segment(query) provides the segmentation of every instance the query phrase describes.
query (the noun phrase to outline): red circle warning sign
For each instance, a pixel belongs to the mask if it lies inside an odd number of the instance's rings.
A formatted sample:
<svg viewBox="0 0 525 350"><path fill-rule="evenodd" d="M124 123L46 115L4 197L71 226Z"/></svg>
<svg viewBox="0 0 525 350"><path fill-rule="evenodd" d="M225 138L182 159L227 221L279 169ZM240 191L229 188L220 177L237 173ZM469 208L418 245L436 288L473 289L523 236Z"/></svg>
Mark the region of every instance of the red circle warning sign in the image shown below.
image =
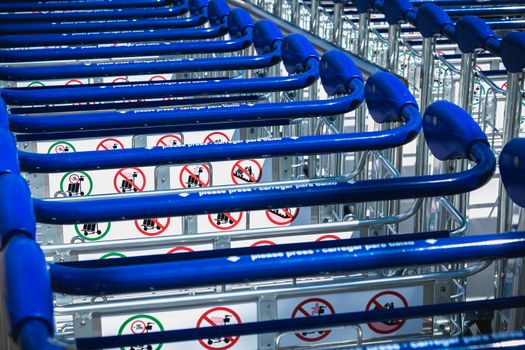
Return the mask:
<svg viewBox="0 0 525 350"><path fill-rule="evenodd" d="M276 245L276 243L270 240L262 240L255 242L250 246L254 247L259 246L272 245Z"/></svg>
<svg viewBox="0 0 525 350"><path fill-rule="evenodd" d="M79 80L75 79L71 79L73 80L69 80L65 85L67 86L74 85L83 85L83 82Z"/></svg>
<svg viewBox="0 0 525 350"><path fill-rule="evenodd" d="M254 183L259 182L261 178L262 174L262 166L258 161L254 160L238 160L233 166L231 172L231 176L232 180L235 184Z"/></svg>
<svg viewBox="0 0 525 350"><path fill-rule="evenodd" d="M317 242L328 240L340 240L341 238L335 235L324 235L314 240Z"/></svg>
<svg viewBox="0 0 525 350"><path fill-rule="evenodd" d="M167 134L158 139L156 143L156 146L160 146L165 148L168 147L173 147L178 146L183 144L182 138L180 136L172 134Z"/></svg>
<svg viewBox="0 0 525 350"><path fill-rule="evenodd" d="M139 192L143 191L146 185L146 178L144 172L139 168L123 168L118 170L114 177L114 181L113 182L115 190L120 193L131 192Z"/></svg>
<svg viewBox="0 0 525 350"><path fill-rule="evenodd" d="M408 307L408 303L405 297L396 291L387 290L379 293L373 296L366 306L365 310L368 311L390 309ZM379 334L390 334L400 329L407 320L393 320L391 321L378 322L372 323L368 323L368 327L373 331Z"/></svg>
<svg viewBox="0 0 525 350"><path fill-rule="evenodd" d="M185 165L181 170L179 175L179 179L180 183L183 188L206 187L210 185L211 176L210 172L210 168L205 164L200 164L198 165Z"/></svg>
<svg viewBox="0 0 525 350"><path fill-rule="evenodd" d="M97 145L96 150L109 150L120 149L124 149L124 146L122 142L117 139L113 138L108 138L103 140Z"/></svg>
<svg viewBox="0 0 525 350"><path fill-rule="evenodd" d="M165 77L160 75L156 75L149 78L149 81L165 81L168 79Z"/></svg>
<svg viewBox="0 0 525 350"><path fill-rule="evenodd" d="M127 78L123 77L119 77L115 78L112 82L113 83L127 83L129 82Z"/></svg>
<svg viewBox="0 0 525 350"><path fill-rule="evenodd" d="M203 143L203 144L214 143L222 143L231 141L229 137L229 136L222 132L216 131L218 132L213 132L209 134L204 138Z"/></svg>
<svg viewBox="0 0 525 350"><path fill-rule="evenodd" d="M299 212L299 208L280 208L278 209L269 209L265 211L265 213L270 222L277 225L287 225L293 222L297 216Z"/></svg>
<svg viewBox="0 0 525 350"><path fill-rule="evenodd" d="M203 314L198 320L196 326L198 328L213 326L220 326L234 324L241 324L241 317L233 310L226 307L214 307ZM224 337L204 339L200 339L199 342L204 348L211 350L226 350L234 346L240 338L240 336L227 336L229 337Z"/></svg>
<svg viewBox="0 0 525 350"><path fill-rule="evenodd" d="M70 184L77 184L81 182L81 176L79 174L73 173L68 178Z"/></svg>
<svg viewBox="0 0 525 350"><path fill-rule="evenodd" d="M170 217L166 218L151 218L139 220L135 220L134 223L138 231L143 234L147 236L156 236L166 231L170 223Z"/></svg>
<svg viewBox="0 0 525 350"><path fill-rule="evenodd" d="M194 250L188 247L184 246L180 246L172 249L167 252L167 254L179 253L188 252L194 252Z"/></svg>
<svg viewBox="0 0 525 350"><path fill-rule="evenodd" d="M231 213L224 212L222 213L212 214L208 214L208 219L212 226L220 230L229 230L235 228L241 221L243 216L243 212Z"/></svg>
<svg viewBox="0 0 525 350"><path fill-rule="evenodd" d="M296 306L293 311L291 317L293 318L308 317L324 315L335 314L335 310L331 304L327 301L321 298L310 298L303 301ZM305 331L294 333L300 339L307 342L313 342L318 341L328 336L332 332L329 330L317 330L313 331Z"/></svg>

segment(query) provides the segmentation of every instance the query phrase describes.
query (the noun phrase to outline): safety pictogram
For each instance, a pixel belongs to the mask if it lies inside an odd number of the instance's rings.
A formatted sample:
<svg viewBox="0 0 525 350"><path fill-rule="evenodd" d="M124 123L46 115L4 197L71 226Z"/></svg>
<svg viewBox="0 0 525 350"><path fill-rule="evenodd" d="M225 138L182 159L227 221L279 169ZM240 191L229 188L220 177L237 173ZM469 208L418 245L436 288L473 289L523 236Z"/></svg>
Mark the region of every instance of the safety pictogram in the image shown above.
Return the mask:
<svg viewBox="0 0 525 350"><path fill-rule="evenodd" d="M120 258L126 258L126 255L123 254L118 252L112 252L105 254L98 259L103 259Z"/></svg>
<svg viewBox="0 0 525 350"><path fill-rule="evenodd" d="M67 86L74 85L83 85L82 81L75 79L71 79L73 80L69 80L65 85Z"/></svg>
<svg viewBox="0 0 525 350"><path fill-rule="evenodd" d="M144 172L139 168L122 168L117 171L114 177L114 181L113 182L115 190L120 193L133 192L139 192L143 191L146 185L146 178Z"/></svg>
<svg viewBox="0 0 525 350"><path fill-rule="evenodd" d="M165 147L163 148L169 147L173 147L182 145L183 143L182 137L178 135L172 134L167 134L158 139L157 143L156 141L156 146Z"/></svg>
<svg viewBox="0 0 525 350"><path fill-rule="evenodd" d="M262 240L255 242L252 244L251 245L252 247L261 246L272 245L276 245L276 243L270 240Z"/></svg>
<svg viewBox="0 0 525 350"><path fill-rule="evenodd" d="M373 296L366 306L365 310L368 311L390 309L408 307L408 302L404 296L395 291L388 290L379 293ZM390 334L400 329L407 320L391 320L393 321L388 321L369 323L366 325L373 331L379 334Z"/></svg>
<svg viewBox="0 0 525 350"><path fill-rule="evenodd" d="M303 301L296 306L292 312L291 317L293 318L310 317L315 316L335 314L335 310L331 304L327 301L321 298L310 298ZM313 342L318 341L328 336L331 332L331 330L317 330L313 331L305 331L294 333L300 339L307 342Z"/></svg>
<svg viewBox="0 0 525 350"><path fill-rule="evenodd" d="M164 331L164 327L160 321L156 318L150 315L145 314L141 314L129 318L122 324L118 331L118 335L135 334L143 334L151 332L160 332ZM132 349L133 350L160 350L164 344L142 344L132 346L126 350ZM125 349L121 347L121 349Z"/></svg>
<svg viewBox="0 0 525 350"><path fill-rule="evenodd" d="M314 240L318 242L328 240L340 240L341 238L335 235L324 235Z"/></svg>
<svg viewBox="0 0 525 350"><path fill-rule="evenodd" d="M75 172L69 172L64 175L61 180L60 185L60 190L64 195L69 197L89 195L92 191L93 187L93 182L90 176L86 172L80 171Z"/></svg>
<svg viewBox="0 0 525 350"><path fill-rule="evenodd" d="M147 236L156 236L161 234L166 231L170 223L170 218L169 217L165 218L150 218L139 220L134 221L135 226L139 232Z"/></svg>
<svg viewBox="0 0 525 350"><path fill-rule="evenodd" d="M226 307L215 307L205 312L198 320L196 326L198 328L213 326L220 326L232 324L241 324L241 317L233 310ZM226 350L234 346L240 338L240 336L226 336L228 337L223 337L204 339L199 340L199 343L205 348L211 350Z"/></svg>
<svg viewBox="0 0 525 350"><path fill-rule="evenodd" d="M265 211L265 213L270 222L277 225L287 225L293 222L297 216L299 212L299 208L279 208L277 209L269 209Z"/></svg>
<svg viewBox="0 0 525 350"><path fill-rule="evenodd" d="M96 150L108 150L123 149L125 148L123 144L120 140L113 138L108 138L101 141L100 141L96 148Z"/></svg>
<svg viewBox="0 0 525 350"><path fill-rule="evenodd" d="M203 144L214 143L223 143L231 141L229 137L225 133L217 131L218 132L213 132L209 134L204 138L203 143Z"/></svg>
<svg viewBox="0 0 525 350"><path fill-rule="evenodd" d="M210 185L211 175L209 166L205 164L201 164L197 165L185 165L181 170L179 175L179 179L180 185L184 188L206 187Z"/></svg>
<svg viewBox="0 0 525 350"><path fill-rule="evenodd" d="M231 172L231 176L232 180L235 184L254 183L259 182L261 178L262 174L262 167L260 163L256 160L238 160L233 166Z"/></svg>
<svg viewBox="0 0 525 350"><path fill-rule="evenodd" d="M76 150L74 146L70 143L66 141L57 141L50 146L47 153L49 154L54 153L59 154L71 152L76 152Z"/></svg>
<svg viewBox="0 0 525 350"><path fill-rule="evenodd" d="M208 214L208 219L212 226L220 230L229 230L235 228L241 221L243 216L243 212L231 213L225 212L214 214Z"/></svg>
<svg viewBox="0 0 525 350"><path fill-rule="evenodd" d="M45 84L39 81L34 81L27 85L27 87L41 87L46 86Z"/></svg>
<svg viewBox="0 0 525 350"><path fill-rule="evenodd" d="M194 252L194 250L188 247L184 246L179 246L181 247L176 247L168 251L167 254L181 253L188 252Z"/></svg>
<svg viewBox="0 0 525 350"><path fill-rule="evenodd" d="M101 239L105 237L109 232L111 228L111 221L106 223L92 223L76 224L74 225L75 231L79 237L84 240L91 241L96 241Z"/></svg>

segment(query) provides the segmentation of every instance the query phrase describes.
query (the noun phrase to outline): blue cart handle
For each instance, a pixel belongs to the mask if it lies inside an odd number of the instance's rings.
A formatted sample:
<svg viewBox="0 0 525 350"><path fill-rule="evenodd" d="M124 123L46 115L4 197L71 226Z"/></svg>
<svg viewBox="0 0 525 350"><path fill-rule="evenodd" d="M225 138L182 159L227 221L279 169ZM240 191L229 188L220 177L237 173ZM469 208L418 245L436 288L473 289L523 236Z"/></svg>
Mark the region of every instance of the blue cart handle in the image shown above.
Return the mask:
<svg viewBox="0 0 525 350"><path fill-rule="evenodd" d="M504 147L500 155L499 162L499 166L500 172L505 189L514 202L520 206L525 208L525 184L523 180L525 177L525 138L516 138L507 143Z"/></svg>
<svg viewBox="0 0 525 350"><path fill-rule="evenodd" d="M283 35L273 22L266 20L260 20L255 24L253 34L253 42L258 56L248 56L184 59L170 59L150 61L114 62L86 64L70 64L46 66L23 67L17 66L0 66L0 80L26 80L57 79L80 78L145 74L176 73L194 71L218 71L244 69L259 69L269 67L281 61L281 46Z"/></svg>
<svg viewBox="0 0 525 350"><path fill-rule="evenodd" d="M107 1L102 0L98 1L57 1L21 2L0 2L0 12L20 12L43 11L56 11L75 10L98 9L109 9L131 7L156 7L169 5L172 2L164 0L129 0Z"/></svg>
<svg viewBox="0 0 525 350"><path fill-rule="evenodd" d="M283 62L290 76L286 77L274 77L239 79L206 80L175 82L154 82L121 84L105 86L54 87L33 89L4 89L0 92L5 102L10 105L67 103L97 101L113 101L131 99L141 99L219 94L242 93L257 93L279 91L288 91L302 89L310 85L319 78L319 59L312 45L302 36L298 34L291 34L284 39L282 47L282 54Z"/></svg>
<svg viewBox="0 0 525 350"><path fill-rule="evenodd" d="M470 159L478 163L475 167L462 173L415 177L404 177L391 179L283 186L213 192L187 193L153 193L145 195L130 195L125 198L104 198L94 199L86 198L74 200L34 199L35 212L39 221L57 224L68 224L100 221L125 220L138 218L178 216L274 208L312 206L339 203L375 201L459 194L479 188L490 179L495 169L495 158L482 131L469 115L455 105L443 101L434 103L425 113L423 124L429 147L436 157L442 160L451 159ZM417 113L413 103L403 104L403 99L397 99L376 108L369 108L372 115L377 114L373 119L390 121L400 104L407 113ZM372 93L367 102L369 106L374 105L374 98L383 94L387 99L396 95L388 85L377 95ZM385 86L380 83L384 73L377 73L377 84L369 84L370 88ZM293 144L293 139L283 139L283 143ZM213 153L215 148L210 147L208 152ZM363 137L362 142L366 143L367 138ZM376 98L384 103L384 99Z"/></svg>
<svg viewBox="0 0 525 350"><path fill-rule="evenodd" d="M126 31L109 31L103 27L102 32L68 33L63 33L12 35L8 35L0 36L0 47L7 48L39 46L37 47L48 46L89 45L113 43L124 43L154 41L191 40L216 38L225 34L228 32L227 19L229 8L226 3L222 6L213 6L213 3L225 0L211 0L208 12L208 17L220 19L214 22L211 27L205 28L156 29L150 30L146 29Z"/></svg>

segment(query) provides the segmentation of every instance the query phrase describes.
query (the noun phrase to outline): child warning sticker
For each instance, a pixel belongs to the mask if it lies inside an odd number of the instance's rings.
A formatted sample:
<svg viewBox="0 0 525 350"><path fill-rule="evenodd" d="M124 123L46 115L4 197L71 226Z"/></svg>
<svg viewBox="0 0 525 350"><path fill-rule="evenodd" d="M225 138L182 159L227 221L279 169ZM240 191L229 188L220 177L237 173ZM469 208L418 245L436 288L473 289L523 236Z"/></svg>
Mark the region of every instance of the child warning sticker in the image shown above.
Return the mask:
<svg viewBox="0 0 525 350"><path fill-rule="evenodd" d="M320 298L309 298L299 303L294 309L291 315L291 318L309 317L330 314L335 314L335 309L329 302L324 299ZM315 342L320 340L328 336L332 332L329 330L315 330L313 331L304 331L295 333L295 336L301 340L308 342Z"/></svg>
<svg viewBox="0 0 525 350"><path fill-rule="evenodd" d="M211 214L208 215L208 219L212 226L220 230L230 230L238 226L241 221L243 216L243 212L231 213L225 212L221 212L223 213Z"/></svg>
<svg viewBox="0 0 525 350"><path fill-rule="evenodd" d="M114 181L113 182L115 190L120 193L133 192L139 192L143 191L146 185L146 177L143 171L139 168L122 168L117 171L114 177Z"/></svg>
<svg viewBox="0 0 525 350"><path fill-rule="evenodd" d="M91 194L93 187L93 181L91 177L86 172L80 171L70 172L64 174L60 182L60 193L63 195L68 197L83 196Z"/></svg>
<svg viewBox="0 0 525 350"><path fill-rule="evenodd" d="M365 310L367 311L400 308L408 307L409 305L407 299L400 293L396 291L389 290L383 291L374 295L367 304ZM379 334L390 334L395 332L401 328L405 324L406 320L393 320L391 321L387 321L371 323L366 324L372 331Z"/></svg>
<svg viewBox="0 0 525 350"><path fill-rule="evenodd" d="M233 166L231 172L231 177L232 181L236 184L253 183L259 182L261 178L262 174L262 167L260 163L256 160L238 160Z"/></svg>
<svg viewBox="0 0 525 350"><path fill-rule="evenodd" d="M213 143L223 143L231 141L230 137L226 134L223 132L217 131L215 132L209 133L204 139L202 143L204 144Z"/></svg>
<svg viewBox="0 0 525 350"><path fill-rule="evenodd" d="M215 307L208 310L201 315L197 322L196 327L199 328L213 326L220 326L234 324L241 324L241 318L233 309L226 307ZM198 342L205 348L211 350L227 350L234 346L239 340L241 336L228 336L224 337L202 339Z"/></svg>
<svg viewBox="0 0 525 350"><path fill-rule="evenodd" d="M50 146L47 152L49 154L59 154L72 152L76 152L76 150L74 146L70 143L66 141L57 141Z"/></svg>
<svg viewBox="0 0 525 350"><path fill-rule="evenodd" d="M210 185L211 179L211 174L210 167L205 164L198 164L196 165L185 165L181 170L179 174L179 179L180 185L184 188L206 187Z"/></svg>
<svg viewBox="0 0 525 350"><path fill-rule="evenodd" d="M108 150L123 149L125 148L123 144L120 140L113 138L106 138L98 143L96 150Z"/></svg>
<svg viewBox="0 0 525 350"><path fill-rule="evenodd" d="M140 314L129 318L119 327L118 335L136 334L143 334L153 332L160 332L164 331L164 327L160 321L156 318L150 315L144 314ZM163 344L138 344L131 347L131 349L160 350L163 346ZM121 347L122 350L125 350L125 348Z"/></svg>
<svg viewBox="0 0 525 350"><path fill-rule="evenodd" d="M111 226L111 221L106 223L93 223L75 224L74 227L76 234L81 238L86 241L97 241L102 239L110 232Z"/></svg>
<svg viewBox="0 0 525 350"><path fill-rule="evenodd" d="M158 147L163 147L165 148L170 147L174 147L179 146L183 144L183 140L181 136L180 135L172 134L168 134L161 137L157 140L155 145Z"/></svg>
<svg viewBox="0 0 525 350"><path fill-rule="evenodd" d="M140 233L147 236L156 236L161 234L166 231L170 223L170 218L169 217L165 218L151 218L139 220L134 221L135 226Z"/></svg>
<svg viewBox="0 0 525 350"><path fill-rule="evenodd" d="M268 220L272 223L276 225L287 225L293 222L299 213L299 208L279 208L277 209L269 209L265 211L266 216Z"/></svg>

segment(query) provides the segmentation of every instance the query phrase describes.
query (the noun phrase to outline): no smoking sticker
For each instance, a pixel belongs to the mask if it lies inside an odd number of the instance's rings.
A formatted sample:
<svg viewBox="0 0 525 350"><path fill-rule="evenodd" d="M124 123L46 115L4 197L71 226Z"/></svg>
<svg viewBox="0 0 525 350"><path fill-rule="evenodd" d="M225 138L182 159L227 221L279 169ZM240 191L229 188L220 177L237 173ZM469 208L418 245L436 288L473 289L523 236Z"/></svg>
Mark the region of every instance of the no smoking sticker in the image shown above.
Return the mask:
<svg viewBox="0 0 525 350"><path fill-rule="evenodd" d="M54 154L59 154L71 152L76 152L76 150L74 146L70 143L66 141L60 141L53 143L49 148L47 153L49 154L56 153Z"/></svg>
<svg viewBox="0 0 525 350"><path fill-rule="evenodd" d="M280 208L278 209L269 209L265 211L266 216L270 222L276 225L287 225L293 222L297 216L299 212L299 208Z"/></svg>
<svg viewBox="0 0 525 350"><path fill-rule="evenodd" d="M125 148L123 144L120 140L113 138L108 138L103 140L97 145L96 150L108 150L123 149Z"/></svg>
<svg viewBox="0 0 525 350"><path fill-rule="evenodd" d="M135 220L134 222L135 226L139 232L147 236L156 236L161 234L166 231L170 223L170 217L166 218L151 218L140 220Z"/></svg>
<svg viewBox="0 0 525 350"><path fill-rule="evenodd" d="M111 222L105 223L92 223L76 224L74 225L75 231L79 237L80 237L84 240L91 241L95 241L100 240L106 236L109 232L111 228Z"/></svg>
<svg viewBox="0 0 525 350"><path fill-rule="evenodd" d="M144 172L139 168L122 168L117 171L114 177L114 181L113 182L115 190L120 193L133 192L139 192L143 191L146 185L146 178Z"/></svg>
<svg viewBox="0 0 525 350"><path fill-rule="evenodd" d="M173 147L182 145L183 143L182 137L178 135L174 134L168 134L163 136L157 140L156 145L158 147L165 147L163 148L169 147Z"/></svg>
<svg viewBox="0 0 525 350"><path fill-rule="evenodd" d="M213 326L220 326L233 324L233 325L242 323L239 315L232 309L225 307L215 307L205 312L198 320L196 326L198 328ZM234 346L239 340L241 336L229 336L227 337L223 337L204 339L199 340L199 343L205 348L211 350L227 350Z"/></svg>
<svg viewBox="0 0 525 350"><path fill-rule="evenodd" d="M262 174L262 166L258 161L254 160L238 160L233 166L231 172L231 176L232 180L235 184L254 183L259 182L261 178Z"/></svg>
<svg viewBox="0 0 525 350"><path fill-rule="evenodd" d="M150 315L145 314L141 314L129 318L122 324L118 331L118 335L137 334L144 334L152 332L160 332L164 331L164 327L160 321L156 318ZM164 344L139 344L137 345L131 346L131 349L139 350L160 350ZM122 350L126 348L121 347Z"/></svg>
<svg viewBox="0 0 525 350"><path fill-rule="evenodd" d="M408 302L403 295L395 291L387 290L389 291L383 291L373 296L366 306L365 310L368 311L401 308L408 307ZM381 334L390 334L400 329L405 324L406 320L391 320L393 321L376 322L367 324L370 329L376 333Z"/></svg>
<svg viewBox="0 0 525 350"><path fill-rule="evenodd" d="M89 195L92 191L93 187L93 182L90 176L86 172L80 171L75 172L69 172L64 175L61 180L60 185L60 192L64 195L69 197Z"/></svg>
<svg viewBox="0 0 525 350"><path fill-rule="evenodd" d="M309 298L299 303L294 309L291 316L292 318L311 317L315 316L335 314L335 310L333 306L327 301L321 298ZM313 331L304 331L295 333L295 336L300 339L307 342L313 342L318 341L328 336L332 332L329 330L315 330Z"/></svg>
<svg viewBox="0 0 525 350"><path fill-rule="evenodd" d="M213 132L209 134L204 138L203 143L203 144L214 143L223 143L231 141L229 137L229 136L222 132L216 131L218 132Z"/></svg>
<svg viewBox="0 0 525 350"><path fill-rule="evenodd" d="M230 230L236 227L241 221L243 216L243 212L232 213L224 212L223 213L211 214L208 215L208 219L212 226L220 230Z"/></svg>
<svg viewBox="0 0 525 350"><path fill-rule="evenodd" d="M210 185L211 176L210 167L205 164L201 164L197 165L185 165L181 170L179 175L179 179L180 185L184 188L206 187Z"/></svg>

